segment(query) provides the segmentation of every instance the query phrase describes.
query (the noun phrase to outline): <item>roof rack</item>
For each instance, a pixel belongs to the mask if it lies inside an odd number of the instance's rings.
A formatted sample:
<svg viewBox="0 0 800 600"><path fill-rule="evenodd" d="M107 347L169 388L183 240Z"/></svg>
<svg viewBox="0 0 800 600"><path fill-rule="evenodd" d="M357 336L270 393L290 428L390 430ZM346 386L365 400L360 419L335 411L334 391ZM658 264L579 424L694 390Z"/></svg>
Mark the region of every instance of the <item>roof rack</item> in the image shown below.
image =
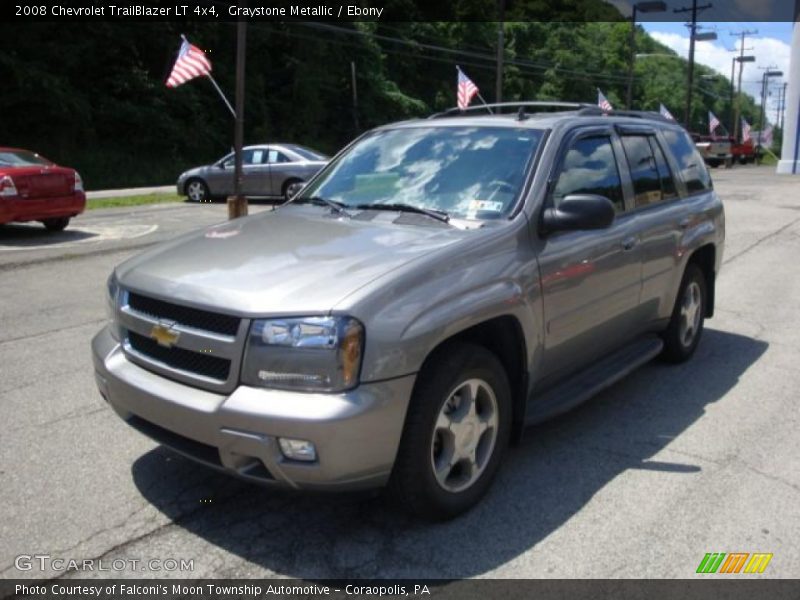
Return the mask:
<svg viewBox="0 0 800 600"><path fill-rule="evenodd" d="M551 101L527 101L523 102L509 102L469 106L465 109L454 107L438 113L433 114L427 118L432 119L459 115L464 113L485 110L492 114L512 114L503 112L503 109L514 109L518 111L517 115L520 120L524 118L526 113L525 108L538 108L542 109L551 108L563 109L575 111L578 116L615 116L654 120L679 125L680 123L666 118L658 112L652 111L630 110L617 110L605 111L595 104L575 102ZM530 111L534 112L544 112L542 111ZM492 109L497 109L495 113Z"/></svg>
<svg viewBox="0 0 800 600"><path fill-rule="evenodd" d="M491 114L503 114L503 109L513 109L517 110L527 108L555 108L573 110L578 110L590 108L598 108L594 105L585 103L569 102L545 101L527 101L523 102L511 102L475 105L462 109L455 107L446 110L429 116L428 118L431 119L456 115L467 112L471 112L485 110ZM499 109L496 113L491 109Z"/></svg>

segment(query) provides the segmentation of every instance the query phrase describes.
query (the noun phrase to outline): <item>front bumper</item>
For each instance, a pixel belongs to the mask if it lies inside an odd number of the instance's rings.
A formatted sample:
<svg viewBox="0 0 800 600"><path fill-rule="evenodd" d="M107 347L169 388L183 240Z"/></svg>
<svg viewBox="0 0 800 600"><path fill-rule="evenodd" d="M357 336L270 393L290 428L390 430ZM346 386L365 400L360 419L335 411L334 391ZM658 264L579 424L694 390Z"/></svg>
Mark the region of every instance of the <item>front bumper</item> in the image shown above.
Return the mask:
<svg viewBox="0 0 800 600"><path fill-rule="evenodd" d="M32 221L37 221L50 218L71 217L81 213L85 210L86 202L85 192L76 192L69 195L52 197L32 198L17 196L12 196L5 198L0 198L0 223Z"/></svg>
<svg viewBox="0 0 800 600"><path fill-rule="evenodd" d="M301 393L240 386L230 395L217 394L177 382L143 369L126 358L119 344L105 327L92 339L92 351L97 384L101 394L126 422L163 444L201 463L250 480L302 489L350 490L380 487L387 482L396 455L415 375L380 382L363 384L343 394ZM313 441L317 450L317 461L310 463L288 460L280 453L277 437L297 438Z"/></svg>

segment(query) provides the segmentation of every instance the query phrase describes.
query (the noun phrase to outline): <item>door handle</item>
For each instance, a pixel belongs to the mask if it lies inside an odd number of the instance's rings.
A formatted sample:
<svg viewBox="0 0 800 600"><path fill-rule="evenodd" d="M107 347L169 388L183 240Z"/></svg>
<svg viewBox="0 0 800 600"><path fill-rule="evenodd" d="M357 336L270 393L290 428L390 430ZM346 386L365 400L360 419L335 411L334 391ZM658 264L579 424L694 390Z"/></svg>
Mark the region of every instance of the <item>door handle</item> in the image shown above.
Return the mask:
<svg viewBox="0 0 800 600"><path fill-rule="evenodd" d="M632 237L622 240L621 244L623 251L629 251L633 249L637 245L638 241L638 237Z"/></svg>
<svg viewBox="0 0 800 600"><path fill-rule="evenodd" d="M686 217L679 222L679 228L683 230L687 229L691 223L691 219L688 217Z"/></svg>

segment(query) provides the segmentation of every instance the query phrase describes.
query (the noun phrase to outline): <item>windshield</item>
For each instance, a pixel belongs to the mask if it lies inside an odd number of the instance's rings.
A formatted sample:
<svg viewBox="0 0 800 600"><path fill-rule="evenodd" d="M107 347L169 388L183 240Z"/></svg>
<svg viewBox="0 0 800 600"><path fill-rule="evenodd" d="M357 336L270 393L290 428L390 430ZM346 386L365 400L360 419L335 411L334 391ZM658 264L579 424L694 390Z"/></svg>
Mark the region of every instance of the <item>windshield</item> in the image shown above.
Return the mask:
<svg viewBox="0 0 800 600"><path fill-rule="evenodd" d="M30 166L51 165L52 163L43 157L31 152L23 150L0 150L0 165L4 166L21 167Z"/></svg>
<svg viewBox="0 0 800 600"><path fill-rule="evenodd" d="M542 138L543 132L527 128L430 126L379 131L360 141L302 192L301 198L321 197L351 207L369 204L403 204L445 212L454 217L469 219L491 219L507 215L511 210L524 182L528 166Z"/></svg>

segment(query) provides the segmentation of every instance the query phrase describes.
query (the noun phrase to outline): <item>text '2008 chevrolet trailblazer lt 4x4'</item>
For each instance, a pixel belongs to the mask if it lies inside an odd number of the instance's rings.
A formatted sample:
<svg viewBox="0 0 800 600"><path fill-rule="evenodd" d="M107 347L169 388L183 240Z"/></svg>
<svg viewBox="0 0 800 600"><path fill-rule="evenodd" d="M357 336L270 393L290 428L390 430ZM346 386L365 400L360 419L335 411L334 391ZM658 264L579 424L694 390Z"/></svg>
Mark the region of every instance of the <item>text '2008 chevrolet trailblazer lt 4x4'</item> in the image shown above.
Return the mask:
<svg viewBox="0 0 800 600"><path fill-rule="evenodd" d="M433 118L390 125L368 132L338 154L293 200L271 211L209 227L149 251L118 266L108 281L109 322L92 342L99 391L125 421L157 441L203 463L253 481L304 489L342 490L389 486L394 497L414 512L437 520L457 515L475 504L491 484L508 444L520 437L523 427L569 409L656 356L677 362L691 358L714 307L715 280L723 252L724 214L705 166L686 130L649 113L602 113L594 106L560 103L527 103L495 106L495 115L448 112Z"/></svg>

